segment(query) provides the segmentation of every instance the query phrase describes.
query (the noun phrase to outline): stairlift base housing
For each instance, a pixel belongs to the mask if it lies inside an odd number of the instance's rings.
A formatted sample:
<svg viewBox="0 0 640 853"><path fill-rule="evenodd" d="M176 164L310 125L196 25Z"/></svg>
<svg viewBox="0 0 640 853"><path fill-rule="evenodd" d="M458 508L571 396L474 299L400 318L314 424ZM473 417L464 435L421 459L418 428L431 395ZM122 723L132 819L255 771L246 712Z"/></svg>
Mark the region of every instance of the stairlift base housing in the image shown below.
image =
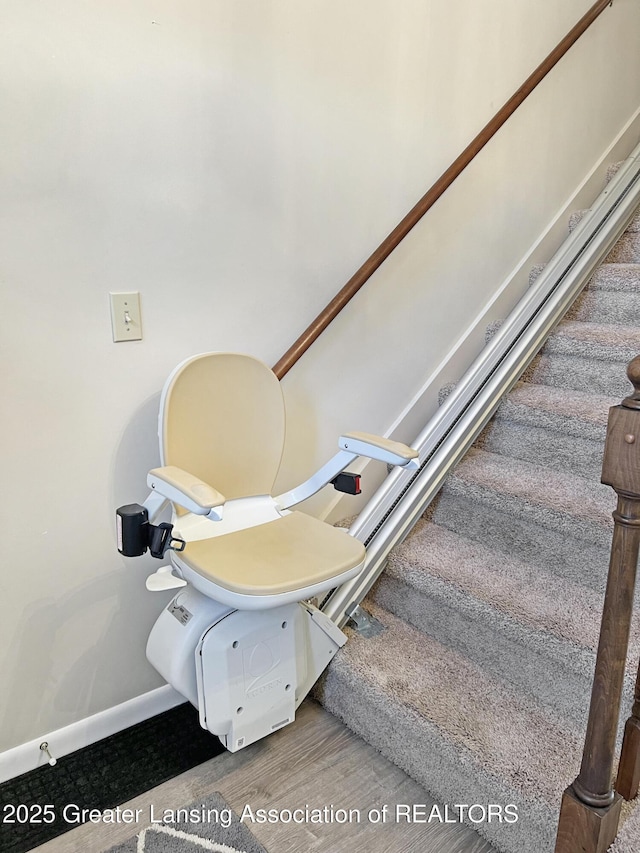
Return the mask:
<svg viewBox="0 0 640 853"><path fill-rule="evenodd" d="M346 636L320 610L303 601L263 611L238 611L221 604L203 595L191 586L186 586L161 613L152 630L147 645L147 657L165 680L198 709L201 726L218 737L229 751L234 752L294 721L296 709L336 652L346 641Z"/></svg>

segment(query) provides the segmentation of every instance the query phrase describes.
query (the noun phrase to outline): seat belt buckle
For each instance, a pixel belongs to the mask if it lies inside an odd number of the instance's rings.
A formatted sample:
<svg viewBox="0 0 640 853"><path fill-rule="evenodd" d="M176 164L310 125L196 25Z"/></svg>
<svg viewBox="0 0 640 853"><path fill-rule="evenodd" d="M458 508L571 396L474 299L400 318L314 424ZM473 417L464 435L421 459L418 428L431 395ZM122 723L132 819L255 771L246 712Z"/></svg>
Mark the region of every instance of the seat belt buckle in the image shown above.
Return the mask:
<svg viewBox="0 0 640 853"><path fill-rule="evenodd" d="M336 490L347 494L356 495L361 494L361 476L362 475L350 472L340 472L331 482Z"/></svg>

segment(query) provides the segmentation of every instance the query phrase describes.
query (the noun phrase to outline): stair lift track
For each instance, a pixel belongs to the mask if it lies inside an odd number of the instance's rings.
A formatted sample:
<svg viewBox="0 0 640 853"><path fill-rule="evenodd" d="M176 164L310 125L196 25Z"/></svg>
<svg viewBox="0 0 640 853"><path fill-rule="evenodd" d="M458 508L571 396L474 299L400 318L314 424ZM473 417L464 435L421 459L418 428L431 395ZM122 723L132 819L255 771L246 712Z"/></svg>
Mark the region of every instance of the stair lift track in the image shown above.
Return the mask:
<svg viewBox="0 0 640 853"><path fill-rule="evenodd" d="M434 416L411 444L419 453L421 464L419 470L409 473L398 468L388 476L350 529L350 533L367 546L365 565L358 576L334 590L323 606L324 613L341 628L346 623L355 609L365 597L383 570L390 551L406 537L439 491L447 475L465 454L497 409L503 397L515 384L588 281L596 268L628 226L640 203L640 148L638 144L583 218L478 357Z"/></svg>

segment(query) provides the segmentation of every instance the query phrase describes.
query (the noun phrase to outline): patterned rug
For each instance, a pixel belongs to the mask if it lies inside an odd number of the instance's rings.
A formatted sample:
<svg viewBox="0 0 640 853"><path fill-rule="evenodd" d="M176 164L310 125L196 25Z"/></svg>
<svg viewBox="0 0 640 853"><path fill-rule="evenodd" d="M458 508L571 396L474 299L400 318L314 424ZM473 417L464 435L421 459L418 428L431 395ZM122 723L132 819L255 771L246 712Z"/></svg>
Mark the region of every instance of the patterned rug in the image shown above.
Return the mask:
<svg viewBox="0 0 640 853"><path fill-rule="evenodd" d="M201 853L206 850L215 853L268 853L231 809L218 792L209 797L184 808L167 809L158 814L151 813L152 823L130 839L109 849L108 853Z"/></svg>

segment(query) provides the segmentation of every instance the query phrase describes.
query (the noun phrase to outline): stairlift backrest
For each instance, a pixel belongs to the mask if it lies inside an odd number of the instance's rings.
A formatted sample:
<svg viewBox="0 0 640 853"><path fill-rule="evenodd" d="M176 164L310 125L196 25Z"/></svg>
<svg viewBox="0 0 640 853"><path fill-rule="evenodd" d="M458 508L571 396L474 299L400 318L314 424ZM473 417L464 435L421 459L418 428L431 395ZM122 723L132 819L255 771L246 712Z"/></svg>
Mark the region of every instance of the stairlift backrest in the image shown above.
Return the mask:
<svg viewBox="0 0 640 853"><path fill-rule="evenodd" d="M231 353L208 353L191 358L179 365L169 378L163 391L160 410L159 431L162 465L175 465L189 472L221 492L229 500L239 497L270 494L279 468L283 450L285 431L285 416L284 403L279 381L268 367L253 357Z"/></svg>

